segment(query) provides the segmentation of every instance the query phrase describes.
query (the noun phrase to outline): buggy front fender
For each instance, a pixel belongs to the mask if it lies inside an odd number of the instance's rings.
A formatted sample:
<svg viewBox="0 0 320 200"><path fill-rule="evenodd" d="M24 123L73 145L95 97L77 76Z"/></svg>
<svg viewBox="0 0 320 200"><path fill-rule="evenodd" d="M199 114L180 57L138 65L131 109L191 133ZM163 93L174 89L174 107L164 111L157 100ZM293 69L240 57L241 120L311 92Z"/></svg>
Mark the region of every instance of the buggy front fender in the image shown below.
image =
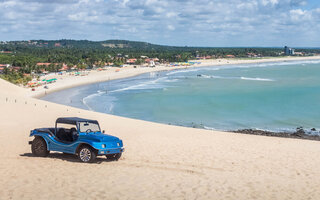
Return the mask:
<svg viewBox="0 0 320 200"><path fill-rule="evenodd" d="M30 134L30 137L34 137L32 136L36 137L40 137L46 142L47 150L50 151L49 146L48 138L50 137L49 134L43 133L34 133L34 132ZM27 142L31 145L32 145L32 141Z"/></svg>

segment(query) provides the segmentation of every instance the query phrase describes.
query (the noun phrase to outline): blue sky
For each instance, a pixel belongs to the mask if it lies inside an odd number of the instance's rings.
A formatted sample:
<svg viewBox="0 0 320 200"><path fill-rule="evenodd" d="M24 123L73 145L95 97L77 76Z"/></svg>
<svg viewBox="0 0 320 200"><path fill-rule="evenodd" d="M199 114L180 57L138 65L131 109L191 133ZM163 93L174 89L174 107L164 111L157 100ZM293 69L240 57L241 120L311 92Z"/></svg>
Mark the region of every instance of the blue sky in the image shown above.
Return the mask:
<svg viewBox="0 0 320 200"><path fill-rule="evenodd" d="M122 39L138 41L144 41L159 44L186 46L209 46L213 47L220 46L282 46L286 45L294 47L320 47L320 5L319 0L49 0L0 0L0 40L4 41L15 40L46 39L85 39L97 41L112 39Z"/></svg>

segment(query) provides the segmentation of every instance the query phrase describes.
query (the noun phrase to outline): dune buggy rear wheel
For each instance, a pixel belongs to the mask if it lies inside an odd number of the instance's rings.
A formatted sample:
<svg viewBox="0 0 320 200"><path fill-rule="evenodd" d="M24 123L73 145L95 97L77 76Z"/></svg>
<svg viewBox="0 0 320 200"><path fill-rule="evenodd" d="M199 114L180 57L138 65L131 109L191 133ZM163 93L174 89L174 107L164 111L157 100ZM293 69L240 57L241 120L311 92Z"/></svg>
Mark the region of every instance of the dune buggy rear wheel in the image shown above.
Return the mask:
<svg viewBox="0 0 320 200"><path fill-rule="evenodd" d="M106 155L107 160L114 161L118 161L120 158L122 154L123 153L117 153L115 154L110 154Z"/></svg>
<svg viewBox="0 0 320 200"><path fill-rule="evenodd" d="M96 158L96 154L91 147L85 145L85 146L80 147L78 153L78 157L81 162L90 163L94 162Z"/></svg>
<svg viewBox="0 0 320 200"><path fill-rule="evenodd" d="M33 141L31 146L32 154L35 156L41 157L45 157L48 156L49 152L47 149L47 145L45 141L42 137L35 137Z"/></svg>

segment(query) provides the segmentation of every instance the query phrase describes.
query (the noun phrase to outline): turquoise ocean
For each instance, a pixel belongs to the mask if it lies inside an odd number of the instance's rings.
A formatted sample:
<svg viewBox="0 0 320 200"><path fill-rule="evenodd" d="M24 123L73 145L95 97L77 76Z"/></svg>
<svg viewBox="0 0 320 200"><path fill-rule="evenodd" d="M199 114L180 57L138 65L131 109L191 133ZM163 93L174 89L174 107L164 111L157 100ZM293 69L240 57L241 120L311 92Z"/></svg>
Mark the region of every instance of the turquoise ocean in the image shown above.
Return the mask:
<svg viewBox="0 0 320 200"><path fill-rule="evenodd" d="M320 60L313 61L298 61L274 63L247 64L239 65L217 66L198 68L192 68L170 71L144 74L134 77L72 88L50 94L42 98L44 100L100 112L127 117L162 123L218 130L235 130L248 128L275 131L292 131L301 126L307 129L320 128Z"/></svg>

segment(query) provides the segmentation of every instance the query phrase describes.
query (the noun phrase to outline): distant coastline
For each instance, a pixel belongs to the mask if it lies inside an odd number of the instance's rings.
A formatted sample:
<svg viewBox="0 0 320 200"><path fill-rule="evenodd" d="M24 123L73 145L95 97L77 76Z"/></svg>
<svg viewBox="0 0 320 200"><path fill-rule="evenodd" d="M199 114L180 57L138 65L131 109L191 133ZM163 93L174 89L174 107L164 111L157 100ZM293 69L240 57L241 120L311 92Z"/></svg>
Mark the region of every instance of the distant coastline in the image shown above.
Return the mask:
<svg viewBox="0 0 320 200"><path fill-rule="evenodd" d="M279 62L299 61L308 60L320 60L320 56L311 56L309 57L283 57L279 58L275 57L248 59L219 59L197 60L192 60L189 62L200 62L200 64L196 64L191 66L174 66L160 65L152 68L150 67L142 67L140 66L136 68L132 67L113 67L105 71L92 70L89 75L85 76L76 76L60 75L51 75L50 78L56 78L59 80L57 82L50 84L48 89L40 88L40 87L33 91L29 88L26 89L27 96L36 98L40 98L50 93L74 87L112 80L126 78L135 76L146 73L163 71L176 70L190 68L199 67L220 66L242 64L266 63Z"/></svg>

